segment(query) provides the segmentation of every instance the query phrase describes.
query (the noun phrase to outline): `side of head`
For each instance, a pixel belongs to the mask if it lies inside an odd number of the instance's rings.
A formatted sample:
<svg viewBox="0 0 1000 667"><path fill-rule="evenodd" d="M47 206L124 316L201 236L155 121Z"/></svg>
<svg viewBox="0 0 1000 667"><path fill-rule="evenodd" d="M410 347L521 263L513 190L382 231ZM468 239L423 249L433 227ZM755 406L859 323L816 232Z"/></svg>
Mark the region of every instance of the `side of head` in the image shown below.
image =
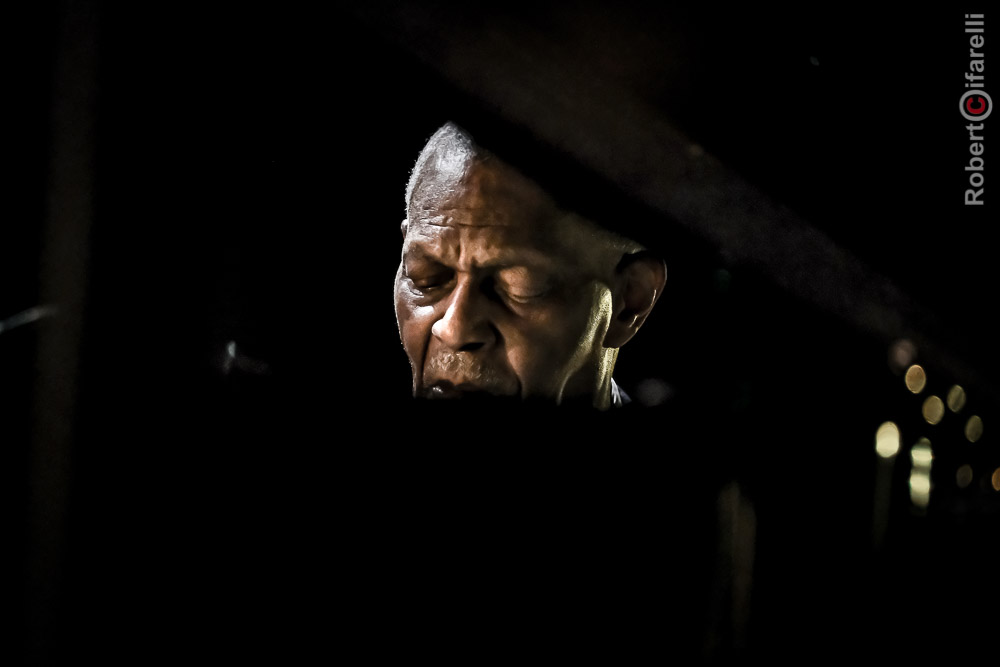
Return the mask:
<svg viewBox="0 0 1000 667"><path fill-rule="evenodd" d="M433 135L420 154L406 190L407 216L402 225L403 249L394 284L395 307L401 340L411 363L414 396L450 398L482 393L556 402L583 402L603 409L610 405L611 376L619 349L639 330L662 292L666 277L665 264L638 245L562 208L536 183L474 142L468 133L449 123Z"/></svg>

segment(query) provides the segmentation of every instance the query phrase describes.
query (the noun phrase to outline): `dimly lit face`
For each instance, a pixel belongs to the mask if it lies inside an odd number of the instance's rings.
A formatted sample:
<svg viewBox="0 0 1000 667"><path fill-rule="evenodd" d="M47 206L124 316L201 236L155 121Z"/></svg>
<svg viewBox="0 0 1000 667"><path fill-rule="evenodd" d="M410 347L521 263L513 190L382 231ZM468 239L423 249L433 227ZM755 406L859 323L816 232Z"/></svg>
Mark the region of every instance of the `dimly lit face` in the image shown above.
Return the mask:
<svg viewBox="0 0 1000 667"><path fill-rule="evenodd" d="M458 398L483 393L560 402L578 398L606 408L610 378L617 350L602 345L611 319L616 259L620 257L589 223L559 210L544 192L513 169L494 158L483 160L456 148L417 164L404 232L402 258L395 280L395 307L402 343L412 365L414 396L432 398Z"/></svg>

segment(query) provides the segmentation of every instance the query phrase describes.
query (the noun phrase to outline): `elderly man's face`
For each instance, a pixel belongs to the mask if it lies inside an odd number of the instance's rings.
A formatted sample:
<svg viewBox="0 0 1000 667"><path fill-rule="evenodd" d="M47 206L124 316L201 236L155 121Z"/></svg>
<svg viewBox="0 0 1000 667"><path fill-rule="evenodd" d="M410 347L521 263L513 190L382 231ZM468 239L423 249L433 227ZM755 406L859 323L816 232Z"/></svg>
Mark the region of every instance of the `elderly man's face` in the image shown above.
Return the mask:
<svg viewBox="0 0 1000 667"><path fill-rule="evenodd" d="M560 211L542 190L496 158L483 162L461 153L423 165L410 198L401 261L395 280L395 307L402 343L412 365L414 396L450 399L476 393L562 401L579 397L592 398L606 391L616 351L603 346L613 311L615 266L622 252L615 253L588 223Z"/></svg>

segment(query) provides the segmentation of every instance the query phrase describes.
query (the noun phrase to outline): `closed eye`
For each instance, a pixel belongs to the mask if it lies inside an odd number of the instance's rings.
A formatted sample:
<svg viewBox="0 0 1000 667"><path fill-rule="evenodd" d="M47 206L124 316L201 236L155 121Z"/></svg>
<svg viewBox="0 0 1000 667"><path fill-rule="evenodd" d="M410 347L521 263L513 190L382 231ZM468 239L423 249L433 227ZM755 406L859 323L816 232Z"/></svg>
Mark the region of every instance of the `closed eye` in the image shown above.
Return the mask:
<svg viewBox="0 0 1000 667"><path fill-rule="evenodd" d="M412 280L414 286L420 289L433 289L444 285L448 281L443 277L436 277L436 278L417 280Z"/></svg>
<svg viewBox="0 0 1000 667"><path fill-rule="evenodd" d="M497 275L497 289L512 300L521 303L527 303L545 296L549 291L552 283L548 275L535 270L520 266L503 268Z"/></svg>
<svg viewBox="0 0 1000 667"><path fill-rule="evenodd" d="M529 303L546 295L547 291L541 291L530 293L523 292L519 293L511 290L503 290L505 295L512 300L521 303Z"/></svg>
<svg viewBox="0 0 1000 667"><path fill-rule="evenodd" d="M496 285L496 292L504 300L513 305L526 306L531 306L545 302L545 298L551 294L552 289L532 286L529 290L526 286L510 286Z"/></svg>
<svg viewBox="0 0 1000 667"><path fill-rule="evenodd" d="M448 284L454 277L454 271L418 250L403 259L403 277L407 279L413 289L420 292L431 292Z"/></svg>
<svg viewBox="0 0 1000 667"><path fill-rule="evenodd" d="M406 276L414 289L424 293L430 293L442 288L446 287L452 282L453 274L449 273L440 273L429 276Z"/></svg>

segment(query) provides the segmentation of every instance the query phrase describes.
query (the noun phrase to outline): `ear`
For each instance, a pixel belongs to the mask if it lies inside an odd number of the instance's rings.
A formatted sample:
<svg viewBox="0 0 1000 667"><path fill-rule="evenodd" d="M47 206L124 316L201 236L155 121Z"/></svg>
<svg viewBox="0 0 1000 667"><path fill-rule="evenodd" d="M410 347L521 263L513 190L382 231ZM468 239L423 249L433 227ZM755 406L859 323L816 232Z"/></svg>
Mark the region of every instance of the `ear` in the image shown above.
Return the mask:
<svg viewBox="0 0 1000 667"><path fill-rule="evenodd" d="M618 348L630 340L644 323L663 291L666 279L666 265L662 258L646 251L625 255L616 269L612 320L604 341L604 346L610 348Z"/></svg>
<svg viewBox="0 0 1000 667"><path fill-rule="evenodd" d="M401 223L400 228L401 233L404 238L405 238L407 232L408 226L408 219L404 219Z"/></svg>

